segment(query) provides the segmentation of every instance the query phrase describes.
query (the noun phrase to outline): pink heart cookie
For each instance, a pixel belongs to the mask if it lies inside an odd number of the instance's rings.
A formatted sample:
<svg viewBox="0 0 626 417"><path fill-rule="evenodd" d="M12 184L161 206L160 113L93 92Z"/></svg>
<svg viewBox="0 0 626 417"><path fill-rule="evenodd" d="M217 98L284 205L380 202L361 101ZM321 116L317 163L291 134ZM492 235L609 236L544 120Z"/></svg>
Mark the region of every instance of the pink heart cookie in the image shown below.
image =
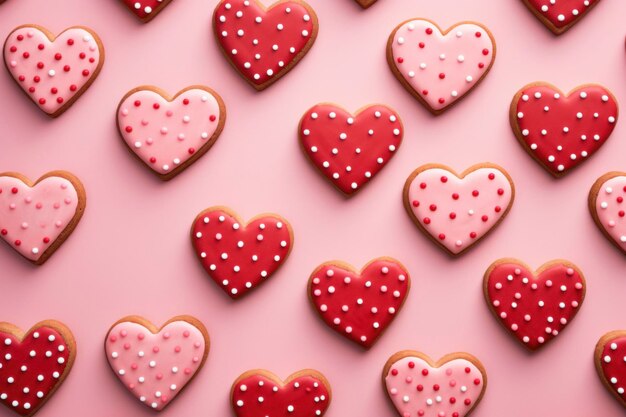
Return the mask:
<svg viewBox="0 0 626 417"><path fill-rule="evenodd" d="M451 169L443 165L429 164L417 168L406 181L404 189L404 205L413 222L436 243L452 255L459 255L477 242L501 222L512 206L515 192L513 181L504 169L494 164L485 163L471 166L459 176Z"/></svg>
<svg viewBox="0 0 626 417"><path fill-rule="evenodd" d="M626 172L609 172L598 179L591 188L588 201L589 209L594 220L605 236L626 255Z"/></svg>
<svg viewBox="0 0 626 417"><path fill-rule="evenodd" d="M482 81L493 65L496 54L495 40L487 28L478 23L468 22L460 23L443 32L435 23L425 19L413 19L400 24L389 37L387 48L387 60L392 71L405 88L434 114L440 114L463 97Z"/></svg>
<svg viewBox="0 0 626 417"><path fill-rule="evenodd" d="M107 335L105 342L106 357L113 371L128 390L138 399L147 406L158 411L166 407L184 388L195 376L205 363L209 350L209 337L206 329L201 322L191 316L180 316L172 318L159 329L146 319L138 316L130 316L122 319L113 325Z"/></svg>
<svg viewBox="0 0 626 417"><path fill-rule="evenodd" d="M86 90L97 77L104 63L104 48L98 36L90 29L79 26L68 28L56 37L45 28L34 25L26 25L16 28L7 38L4 45L4 59L7 68L17 83L34 102L47 114L53 117L57 117L70 107Z"/></svg>
<svg viewBox="0 0 626 417"><path fill-rule="evenodd" d="M54 171L46 174L33 183L23 175L9 172L0 174L0 237L21 255L36 264L41 265L54 253L73 231L81 218L86 204L86 195L81 182L73 175L65 171Z"/></svg>
<svg viewBox="0 0 626 417"><path fill-rule="evenodd" d="M211 148L223 130L226 117L226 109L220 96L208 87L200 86L191 86L179 92L173 97L156 87L146 86L136 88L127 93L120 103L117 112L118 129L124 141L131 151L163 180L170 180L198 159Z"/></svg>
<svg viewBox="0 0 626 417"><path fill-rule="evenodd" d="M427 356L419 352L411 351L401 351L392 356L387 362L383 371L383 383L388 396L401 417L464 417L470 414L480 401L486 389L487 381L486 371L478 359L466 353L454 353L445 356L435 363Z"/></svg>

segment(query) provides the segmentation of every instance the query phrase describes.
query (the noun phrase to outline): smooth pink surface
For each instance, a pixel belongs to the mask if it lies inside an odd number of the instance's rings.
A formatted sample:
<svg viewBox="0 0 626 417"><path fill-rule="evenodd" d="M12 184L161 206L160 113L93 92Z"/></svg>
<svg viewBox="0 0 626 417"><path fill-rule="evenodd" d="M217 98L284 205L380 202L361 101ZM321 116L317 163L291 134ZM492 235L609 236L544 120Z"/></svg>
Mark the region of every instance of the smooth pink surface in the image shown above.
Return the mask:
<svg viewBox="0 0 626 417"><path fill-rule="evenodd" d="M198 371L206 348L204 336L198 328L185 321L175 321L168 324L155 334L136 322L124 322L116 324L106 336L106 357L111 367L124 386L132 392L140 402L151 408L161 410L171 402Z"/></svg>
<svg viewBox="0 0 626 417"><path fill-rule="evenodd" d="M1 238L11 245L14 249L27 258L33 260L38 260L55 241L75 216L79 201L77 191L71 182L61 177L48 177L31 187L17 178L10 176L1 176L0 181L0 218Z"/></svg>
<svg viewBox="0 0 626 417"><path fill-rule="evenodd" d="M220 110L217 99L209 92L202 89L194 88L184 92L170 102L156 92L149 90L140 90L130 95L121 103L117 116L118 124L122 137L132 151L150 168L163 176L186 162L190 157L210 140L219 126Z"/></svg>
<svg viewBox="0 0 626 417"><path fill-rule="evenodd" d="M553 36L518 0L380 0L365 12L352 0L310 0L321 22L319 37L307 57L290 73L263 93L256 93L225 60L211 33L211 14L217 0L175 0L154 20L145 26L119 1L56 0L53 8L47 0L9 0L0 6L0 31L3 37L21 23L41 23L56 31L80 22L97 30L105 45L108 60L95 84L61 118L52 120L31 104L6 71L0 71L1 167L36 177L56 167L71 171L85 183L89 205L78 228L44 266L34 267L7 247L0 247L1 317L26 329L44 317L60 319L72 329L79 344L76 363L66 382L37 416L155 415L126 392L109 368L103 354L103 340L111 323L127 314L140 314L159 324L178 314L191 314L205 322L213 343L206 365L196 379L161 415L166 416L232 416L228 396L233 380L249 368L266 367L283 378L304 367L318 368L331 382L334 396L326 417L353 415L395 417L381 384L382 367L390 355L401 349L417 349L434 358L462 349L478 357L488 370L489 386L473 417L546 415L619 417L625 411L596 378L592 352L599 337L611 329L626 328L626 257L599 232L587 211L587 192L596 179L609 170L625 170L626 124L619 121L611 139L594 157L564 178L555 180L532 160L514 139L507 116L514 93L533 80L551 81L567 91L585 82L600 82L626 106L626 54L624 48L626 2L602 1L586 18L561 37ZM229 118L222 136L204 157L172 181L163 183L130 154L116 132L115 109L123 95L137 85L154 84L173 92L198 82L219 90L228 108ZM435 161L460 170L484 160L503 165L517 184L516 204L505 221L490 236L456 261L423 236L405 213L401 197L404 181L415 167ZM440 117L433 117L394 79L384 58L387 37L398 23L422 15L447 26L468 18L486 24L497 38L498 58L490 74L473 93ZM353 111L368 103L382 102L396 109L406 125L404 142L393 161L360 193L347 201L310 166L296 139L298 120L314 103L334 101ZM482 274L495 259L512 255L535 267L552 258L567 258L579 265L588 280L587 298L577 318L559 338L537 354L529 354L501 328L486 306L482 293ZM197 261L188 234L196 213L217 203L230 206L244 218L272 210L290 220L296 236L293 253L272 280L245 299L234 302L213 284ZM408 268L413 287L400 314L377 344L367 352L336 334L321 322L307 301L306 285L310 274L320 263L338 258L359 266L382 254L395 257ZM0 409L0 417L12 416L11 411Z"/></svg>
<svg viewBox="0 0 626 417"><path fill-rule="evenodd" d="M495 167L484 167L476 169L461 178L444 168L434 167L422 171L409 183L406 195L415 221L419 223L431 238L451 252L456 254L476 244L490 231L497 226L504 215L514 202L513 193L514 188L504 173Z"/></svg>
<svg viewBox="0 0 626 417"><path fill-rule="evenodd" d="M13 32L4 47L4 57L5 63L18 83L45 113L52 114L56 112L94 77L98 75L95 71L100 63L101 56L99 48L93 34L82 28L76 28L62 29L62 33L54 31L50 34L56 39L52 43L47 35L37 28L29 27L24 27ZM30 24L30 20L23 23Z"/></svg>
<svg viewBox="0 0 626 417"><path fill-rule="evenodd" d="M480 370L471 362L465 359L454 359L436 368L431 366L421 358L409 356L396 361L390 368L389 373L385 376L386 386L391 400L401 416L406 417L420 416L429 417L449 417L455 414L461 417L465 416L475 404L484 388L483 377Z"/></svg>
<svg viewBox="0 0 626 417"><path fill-rule="evenodd" d="M452 28L441 27L441 32L435 23L424 20L413 20L402 25L395 34L391 49L396 68L417 94L434 110L441 110L462 97L475 87L485 73L491 66L495 56L493 42L483 27L475 24L465 23L456 25Z"/></svg>
<svg viewBox="0 0 626 417"><path fill-rule="evenodd" d="M623 215L626 208L623 204L626 196L626 176L617 176L608 180L601 185L595 205L596 212L601 225L619 246L626 248L626 217Z"/></svg>

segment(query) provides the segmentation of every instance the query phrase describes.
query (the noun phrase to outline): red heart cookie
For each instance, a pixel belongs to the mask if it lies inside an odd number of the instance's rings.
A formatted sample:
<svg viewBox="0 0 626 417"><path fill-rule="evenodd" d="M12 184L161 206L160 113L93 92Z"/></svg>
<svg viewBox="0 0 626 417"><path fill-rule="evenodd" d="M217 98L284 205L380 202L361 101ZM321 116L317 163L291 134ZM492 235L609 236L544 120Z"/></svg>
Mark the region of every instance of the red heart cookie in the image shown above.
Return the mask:
<svg viewBox="0 0 626 417"><path fill-rule="evenodd" d="M130 151L163 180L171 179L197 160L211 148L222 132L226 117L226 109L220 96L208 87L196 85L185 88L172 97L158 87L146 86L135 88L125 95L118 106L117 115L118 130Z"/></svg>
<svg viewBox="0 0 626 417"><path fill-rule="evenodd" d="M459 175L446 166L437 164L428 164L418 168L407 179L404 189L404 204L407 212L416 225L436 243L451 255L461 254L485 236L502 221L512 206L515 194L515 189L511 178L504 169L494 164L482 163L471 167Z"/></svg>
<svg viewBox="0 0 626 417"><path fill-rule="evenodd" d="M470 22L459 23L444 31L435 23L425 19L411 19L397 26L388 39L387 50L388 65L395 76L408 91L433 114L439 115L465 96L483 80L495 62L496 48L495 40L489 30L481 24Z"/></svg>
<svg viewBox="0 0 626 417"><path fill-rule="evenodd" d="M626 172L609 172L601 177L595 182L590 191L588 201L589 210L596 224L607 238L626 255Z"/></svg>
<svg viewBox="0 0 626 417"><path fill-rule="evenodd" d="M605 142L612 133L618 118L618 108L616 99L609 91L598 85L581 85L566 95L552 85L538 82L530 84L521 89L512 100L510 111L510 122L516 137L525 150L555 177L562 176L591 157Z"/></svg>
<svg viewBox="0 0 626 417"><path fill-rule="evenodd" d="M554 33L558 35L566 31L584 17L600 0L523 0L524 3L539 20Z"/></svg>
<svg viewBox="0 0 626 417"><path fill-rule="evenodd" d="M104 48L98 36L86 27L70 27L56 37L45 28L34 25L24 25L13 30L6 39L4 46L4 59L6 67L17 83L41 110L53 117L57 117L70 107L86 90L97 77L104 63Z"/></svg>
<svg viewBox="0 0 626 417"><path fill-rule="evenodd" d="M485 392L487 383L487 377L485 369L478 359L467 353L453 353L445 356L435 363L428 356L416 351L401 351L390 357L383 370L383 385L392 403L401 417L464 417L470 414L481 400Z"/></svg>
<svg viewBox="0 0 626 417"><path fill-rule="evenodd" d="M284 75L304 57L315 41L318 30L317 16L310 6L301 0L282 0L267 9L257 0L221 0L213 15L215 36L223 52L229 61L256 90L263 90L275 82Z"/></svg>
<svg viewBox="0 0 626 417"><path fill-rule="evenodd" d="M371 180L391 159L402 142L403 134L403 125L396 112L384 105L371 105L362 109L354 116L342 108L331 104L318 104L310 109L301 119L299 127L300 142L305 153L322 174L328 178L339 190L348 195L355 193Z"/></svg>
<svg viewBox="0 0 626 417"><path fill-rule="evenodd" d="M65 171L54 171L46 174L33 183L23 175L9 172L0 174L0 237L21 255L37 265L43 264L61 245L70 235L82 217L86 204L86 195L81 182L73 175Z"/></svg>
<svg viewBox="0 0 626 417"><path fill-rule="evenodd" d="M142 22L146 23L153 19L157 15L172 1L170 0L122 0L123 2Z"/></svg>
<svg viewBox="0 0 626 417"><path fill-rule="evenodd" d="M494 315L506 329L530 350L535 350L541 347L561 333L577 314L584 300L586 289L585 279L576 266L565 260L555 260L542 265L534 274L530 268L519 260L505 258L495 262L489 267L484 276L484 293L486 301Z"/></svg>
<svg viewBox="0 0 626 417"><path fill-rule="evenodd" d="M149 321L139 316L129 316L118 321L110 329L105 340L106 357L112 370L132 395L149 408L159 411L166 407L187 385L197 374L204 364L209 352L210 344L207 330L200 321L190 316L180 316L172 318L159 329Z"/></svg>
<svg viewBox="0 0 626 417"><path fill-rule="evenodd" d="M338 261L324 263L315 270L310 277L308 287L309 298L322 319L328 326L342 335L366 348L370 348L394 319L402 307L410 288L410 277L405 267L396 260L389 258L379 258L370 262L358 273L351 265Z"/></svg>
<svg viewBox="0 0 626 417"><path fill-rule="evenodd" d="M326 412L331 400L331 388L325 377L317 371L306 369L295 373L288 377L284 382L271 372L264 370L252 370L241 375L234 383L231 390L231 401L233 409L237 417L265 417L269 416L302 417L320 417Z"/></svg>
<svg viewBox="0 0 626 417"><path fill-rule="evenodd" d="M607 388L619 401L626 408L626 331L622 330L610 332L603 336L597 343L594 356L595 360L596 369L602 382Z"/></svg>
<svg viewBox="0 0 626 417"><path fill-rule="evenodd" d="M263 214L255 217L245 225L234 212L224 207L212 207L200 213L196 218L192 226L191 237L194 249L203 267L214 281L233 299L238 299L270 278L275 271L286 261L293 245L293 233L290 224L283 218L274 214Z"/></svg>
<svg viewBox="0 0 626 417"><path fill-rule="evenodd" d="M71 370L76 354L76 345L72 334L66 326L59 322L52 320L46 320L36 324L26 334L10 323L0 323L0 401L8 408L22 416L31 416L36 413L61 385Z"/></svg>

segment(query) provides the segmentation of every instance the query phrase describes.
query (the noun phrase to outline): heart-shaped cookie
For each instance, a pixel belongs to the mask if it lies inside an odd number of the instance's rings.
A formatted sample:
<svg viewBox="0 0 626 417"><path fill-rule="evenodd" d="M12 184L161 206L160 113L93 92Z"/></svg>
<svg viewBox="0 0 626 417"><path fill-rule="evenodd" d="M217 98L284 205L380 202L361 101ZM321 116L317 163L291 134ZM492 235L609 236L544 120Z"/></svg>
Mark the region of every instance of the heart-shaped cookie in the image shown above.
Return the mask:
<svg viewBox="0 0 626 417"><path fill-rule="evenodd" d="M318 31L317 16L311 7L302 0L281 0L266 9L259 0L221 0L215 10L213 17L213 27L215 36L224 54L233 66L256 90L264 90L287 73L304 57L315 41Z"/></svg>
<svg viewBox="0 0 626 417"><path fill-rule="evenodd" d="M57 117L70 107L86 90L97 77L104 63L104 48L98 36L89 28L76 26L67 29L56 37L45 28L34 25L24 25L13 30L6 39L4 46L4 59L6 67L16 82L41 110L52 117Z"/></svg>
<svg viewBox="0 0 626 417"><path fill-rule="evenodd" d="M405 267L399 262L390 258L379 258L370 262L358 273L351 265L338 261L327 262L318 267L310 277L308 287L309 298L322 320L333 330L366 348L371 347L395 318L402 307L410 288L410 277Z"/></svg>
<svg viewBox="0 0 626 417"><path fill-rule="evenodd" d="M129 316L118 321L110 329L105 340L106 357L112 370L122 383L140 402L153 409L159 411L166 407L185 387L195 376L204 364L209 352L209 338L207 330L199 320L189 316L180 316L172 318L159 328L144 318L137 316Z"/></svg>
<svg viewBox="0 0 626 417"><path fill-rule="evenodd" d="M300 142L305 153L322 174L330 180L339 190L348 195L355 193L361 189L391 160L402 142L404 130L401 120L395 111L383 105L371 105L362 109L354 116L342 108L331 104L318 104L310 109L301 119L299 127Z"/></svg>
<svg viewBox="0 0 626 417"><path fill-rule="evenodd" d="M284 382L271 372L259 369L249 371L241 375L234 383L231 390L231 401L233 409L237 417L257 417L278 416L301 417L319 417L324 415L331 401L331 390L330 385L324 376L315 370L305 369L290 375Z"/></svg>
<svg viewBox="0 0 626 417"><path fill-rule="evenodd" d="M589 195L588 203L589 209L594 220L605 236L626 255L626 172L609 172L598 179L591 188Z"/></svg>
<svg viewBox="0 0 626 417"><path fill-rule="evenodd" d="M392 71L401 84L430 111L436 115L441 113L457 102L481 82L493 65L496 54L495 40L487 28L477 23L470 22L460 23L444 31L431 21L423 19L412 19L400 24L389 37L387 48L387 60Z"/></svg>
<svg viewBox="0 0 626 417"><path fill-rule="evenodd" d="M584 300L586 289L585 279L581 271L573 264L564 260L554 260L544 264L535 273L520 260L504 258L496 261L486 271L484 277L484 295L487 303L494 315L507 330L526 347L531 350L539 349L562 332L577 314Z"/></svg>
<svg viewBox="0 0 626 417"><path fill-rule="evenodd" d="M537 18L556 35L563 33L581 20L600 0L522 0L524 3Z"/></svg>
<svg viewBox="0 0 626 417"><path fill-rule="evenodd" d="M33 183L26 177L18 173L9 172L0 174L0 237L21 255L37 265L43 264L60 246L69 236L77 225L83 214L86 204L86 196L84 188L78 178L66 171L54 171L46 174Z"/></svg>
<svg viewBox="0 0 626 417"><path fill-rule="evenodd" d="M602 146L612 133L618 118L618 108L616 99L606 88L592 84L579 86L566 95L550 84L539 82L527 85L518 92L513 99L510 109L510 122L516 137L528 153L555 177L563 176L573 168L587 160Z"/></svg>
<svg viewBox="0 0 626 417"><path fill-rule="evenodd" d="M597 343L594 356L595 360L596 369L602 382L607 388L619 401L626 408L626 358L626 330L617 330L605 334Z"/></svg>
<svg viewBox="0 0 626 417"><path fill-rule="evenodd" d="M158 15L172 0L122 0L123 2L142 22L147 23Z"/></svg>
<svg viewBox="0 0 626 417"><path fill-rule="evenodd" d="M459 255L480 240L502 221L513 204L515 192L513 181L504 169L494 164L482 163L471 167L459 175L446 166L437 164L427 164L416 169L406 181L404 189L404 205L409 215L416 225L437 244L452 255Z"/></svg>
<svg viewBox="0 0 626 417"><path fill-rule="evenodd" d="M356 0L357 3L363 8L367 8L373 5L378 0Z"/></svg>
<svg viewBox="0 0 626 417"><path fill-rule="evenodd" d="M453 353L445 356L435 363L427 356L417 351L402 351L391 356L385 365L383 372L383 385L392 403L401 417L417 416L422 417L464 417L470 414L479 403L486 389L487 381L486 371L478 359L466 353Z"/></svg>
<svg viewBox="0 0 626 417"><path fill-rule="evenodd" d="M72 368L76 353L76 346L74 338L70 330L62 323L52 320L45 320L35 325L26 333L10 323L0 323L0 402L9 409L22 416L32 416L48 401L62 384Z"/></svg>
<svg viewBox="0 0 626 417"><path fill-rule="evenodd" d="M269 279L276 270L286 261L293 245L293 233L290 224L283 218L275 214L262 214L255 217L245 224L236 214L226 207L211 207L200 213L192 223L191 238L194 249L203 267L214 281L233 299L238 299Z"/></svg>
<svg viewBox="0 0 626 417"><path fill-rule="evenodd" d="M117 115L118 130L129 149L147 166L151 169L163 180L169 180L192 164L211 148L223 130L226 117L226 110L222 98L210 88L196 85L185 88L172 97L158 87L146 86L135 88L125 95L118 106Z"/></svg>

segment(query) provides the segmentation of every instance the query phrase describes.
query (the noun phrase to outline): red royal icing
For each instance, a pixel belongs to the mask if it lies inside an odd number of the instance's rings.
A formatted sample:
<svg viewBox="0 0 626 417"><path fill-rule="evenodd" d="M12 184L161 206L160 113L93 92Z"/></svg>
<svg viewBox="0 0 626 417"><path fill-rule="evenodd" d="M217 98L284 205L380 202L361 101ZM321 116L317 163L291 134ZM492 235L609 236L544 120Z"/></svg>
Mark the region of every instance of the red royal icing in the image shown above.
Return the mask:
<svg viewBox="0 0 626 417"><path fill-rule="evenodd" d="M503 326L528 348L534 350L541 347L561 333L578 312L585 296L585 282L580 272L572 265L560 262L549 266L536 275L525 266L516 261L499 263L486 277L486 298L492 310Z"/></svg>
<svg viewBox="0 0 626 417"><path fill-rule="evenodd" d="M34 328L20 341L13 334L0 332L0 401L8 408L23 416L31 415L51 396L65 374L72 367L69 363L70 347L58 331L50 327L43 326Z"/></svg>
<svg viewBox="0 0 626 417"><path fill-rule="evenodd" d="M237 299L267 280L286 260L293 244L290 225L283 218L276 215L260 215L247 224L242 223L236 215L222 208L213 208L205 211L198 216L192 228L192 240L196 253L205 269L213 280L232 298Z"/></svg>
<svg viewBox="0 0 626 417"><path fill-rule="evenodd" d="M394 319L402 306L410 287L409 274L399 262L389 259L379 259L371 262L359 273L348 268L330 263L320 266L311 276L309 283L309 295L320 316L329 327L351 340L367 348L371 347Z"/></svg>
<svg viewBox="0 0 626 417"><path fill-rule="evenodd" d="M138 17L143 20L149 20L161 11L172 0L122 0L131 11Z"/></svg>
<svg viewBox="0 0 626 417"><path fill-rule="evenodd" d="M622 331L617 331L606 335L600 342L597 347L596 354L598 355L597 359L598 371L611 392L626 406L626 332Z"/></svg>
<svg viewBox="0 0 626 417"><path fill-rule="evenodd" d="M549 23L549 26L553 26L554 28L561 29L580 20L599 0L526 0L528 5L533 9Z"/></svg>
<svg viewBox="0 0 626 417"><path fill-rule="evenodd" d="M546 84L534 84L522 89L513 105L512 123L518 139L533 157L537 159L549 172L556 176L563 175L589 158L602 146L612 133L618 118L618 109L616 100L609 91L598 85L580 86L566 96L554 87Z"/></svg>
<svg viewBox="0 0 626 417"><path fill-rule="evenodd" d="M341 108L330 104L319 104L310 109L302 118L299 131L301 144L312 162L332 183L344 193L352 194L358 191L374 177L391 159L395 154L402 141L403 133L403 126L396 112L384 105L374 105L366 107L355 116Z"/></svg>
<svg viewBox="0 0 626 417"><path fill-rule="evenodd" d="M317 30L315 26L316 16L312 9L302 1L281 1L267 9L257 0L222 0L214 11L214 29L216 37L227 58L249 82L259 89L269 85L286 73L289 68L301 59L314 42Z"/></svg>
<svg viewBox="0 0 626 417"><path fill-rule="evenodd" d="M255 373L238 380L233 387L232 396L232 406L237 417L264 417L268 416L303 417L318 417L323 415L328 407L330 400L330 393L320 376L314 374L302 375L290 380L284 385L260 373Z"/></svg>

